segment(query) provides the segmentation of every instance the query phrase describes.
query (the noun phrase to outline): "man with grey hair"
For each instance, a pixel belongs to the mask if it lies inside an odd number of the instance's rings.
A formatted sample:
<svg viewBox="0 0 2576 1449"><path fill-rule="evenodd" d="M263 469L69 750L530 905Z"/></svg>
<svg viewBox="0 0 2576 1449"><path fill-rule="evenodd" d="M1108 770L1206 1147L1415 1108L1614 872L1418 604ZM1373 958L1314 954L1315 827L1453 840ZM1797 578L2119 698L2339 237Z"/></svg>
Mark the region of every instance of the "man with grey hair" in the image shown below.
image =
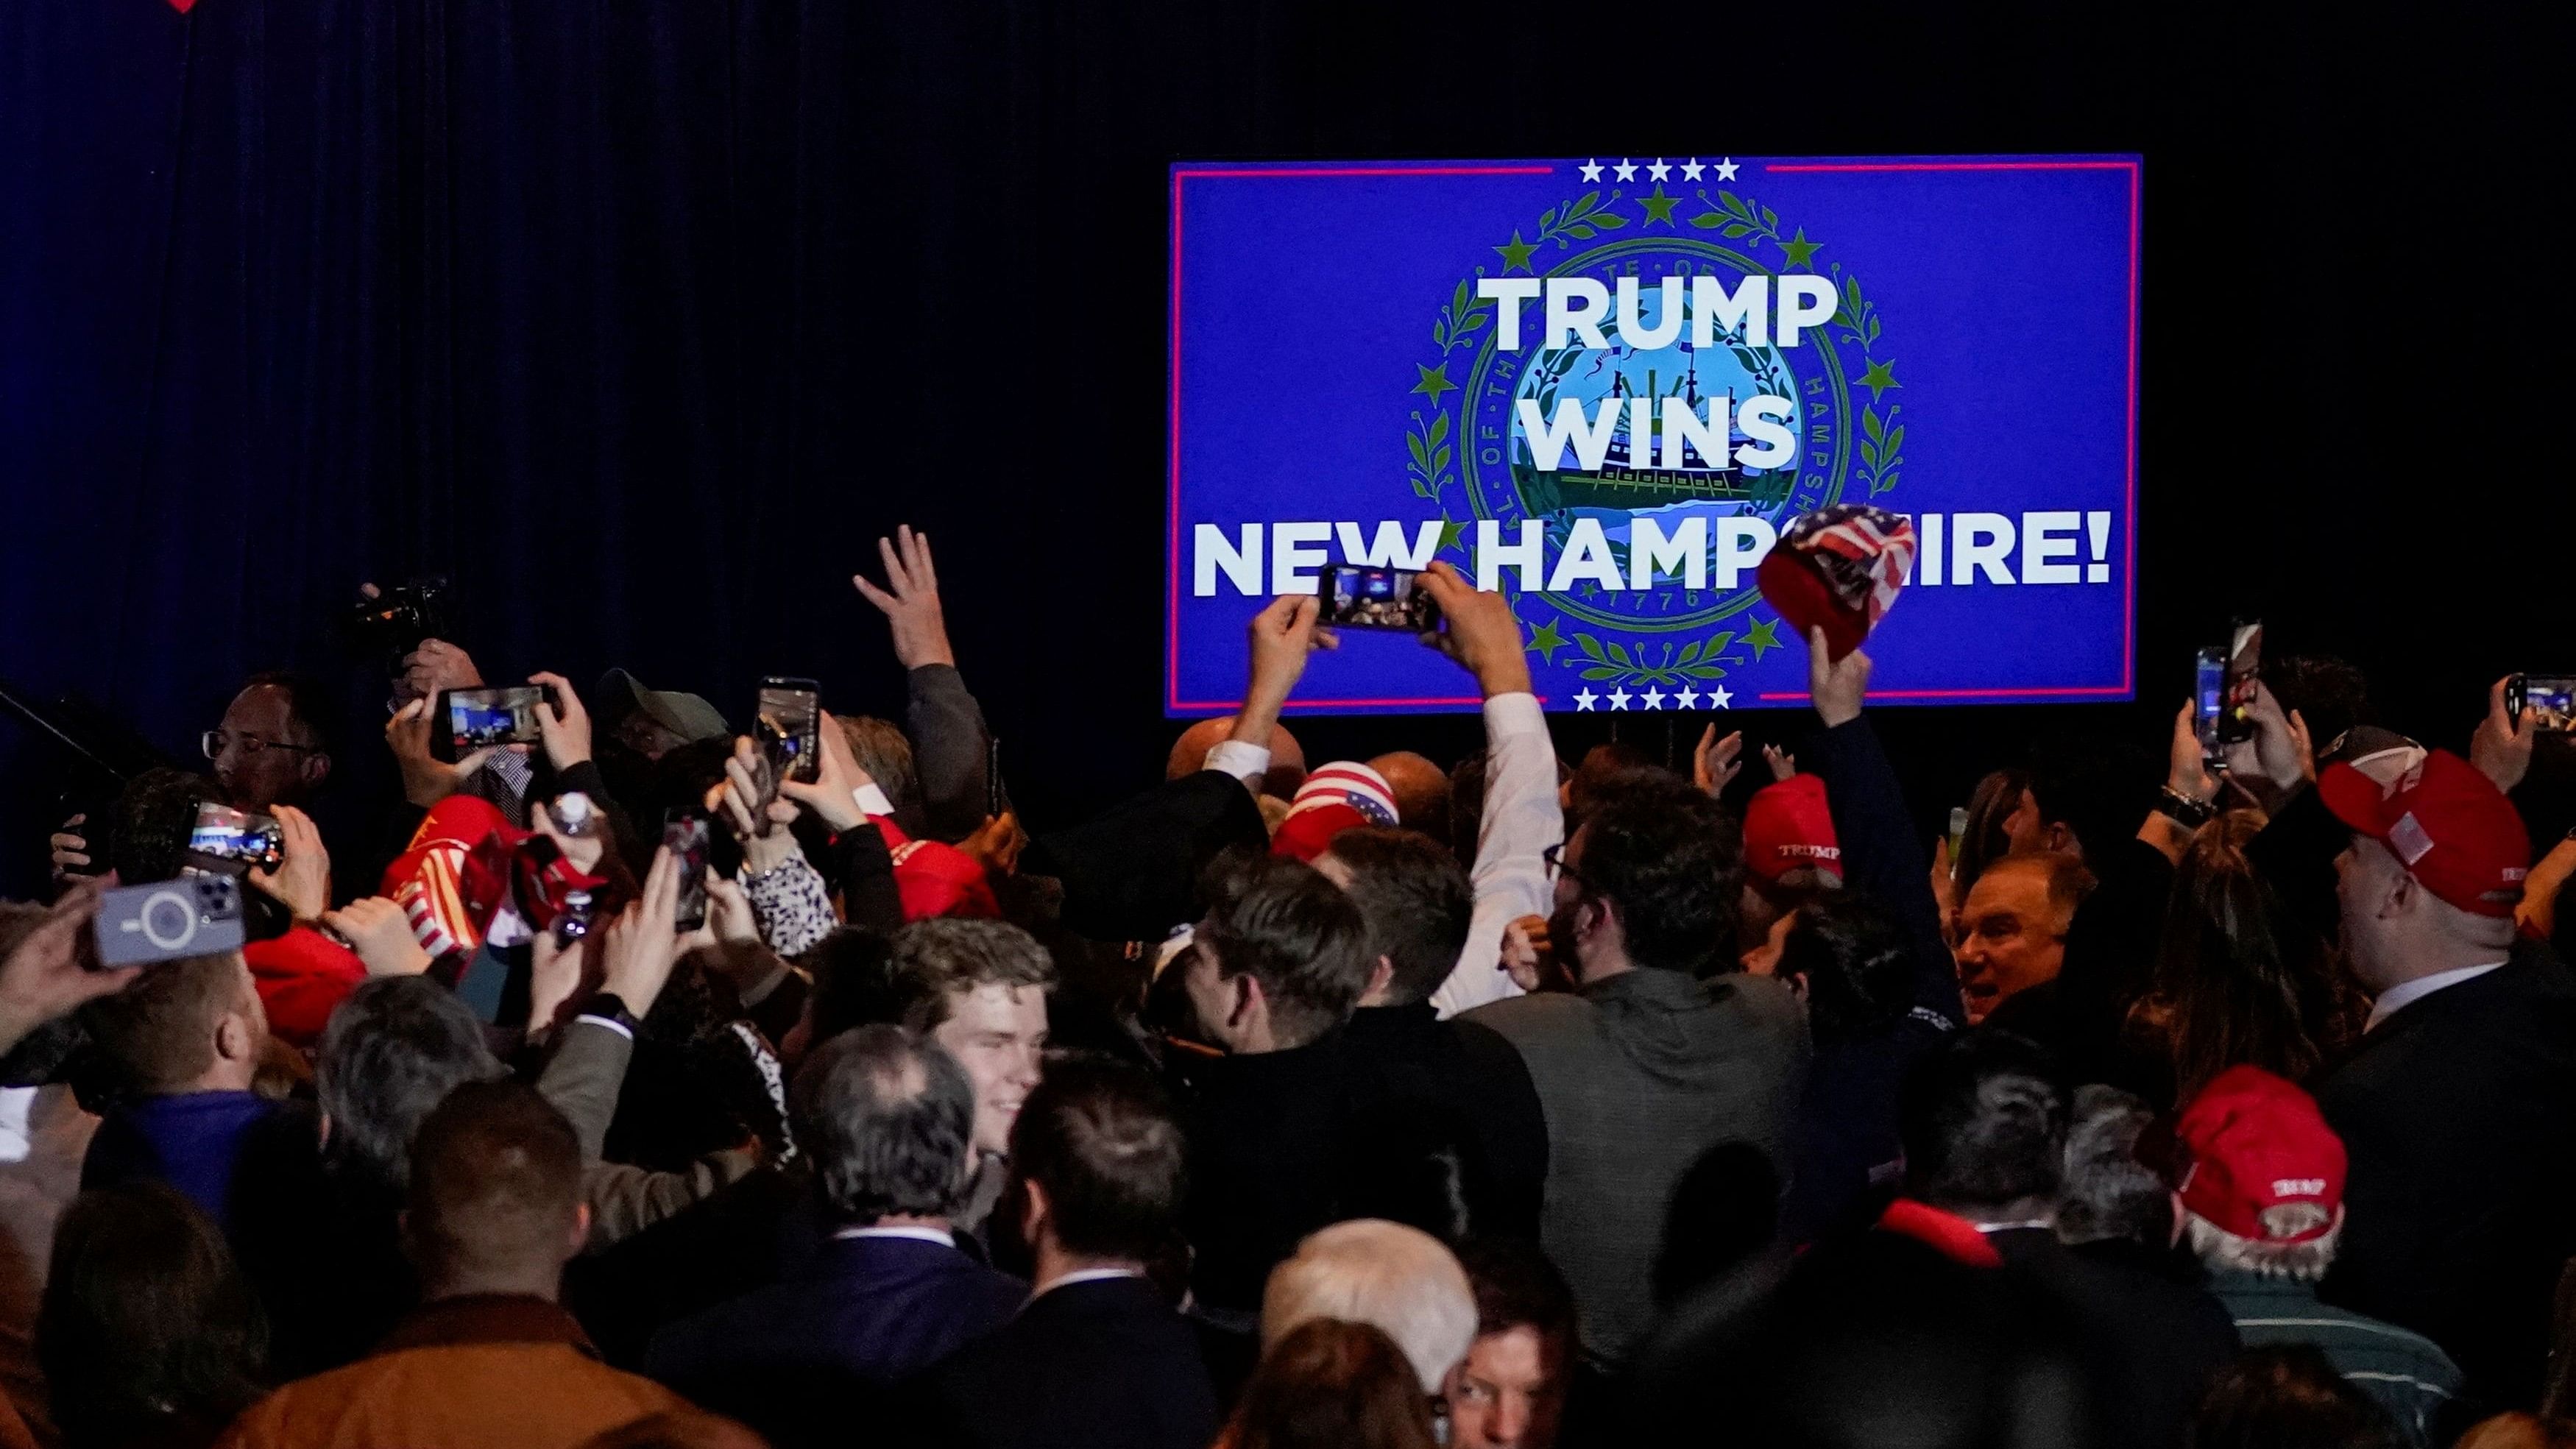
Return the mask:
<svg viewBox="0 0 2576 1449"><path fill-rule="evenodd" d="M781 1444L809 1442L864 1419L856 1405L888 1402L887 1389L1006 1322L1028 1296L1024 1283L979 1264L957 1247L951 1223L967 1185L975 1110L974 1089L957 1061L936 1042L887 1024L855 1028L817 1047L800 1070L792 1092L798 1142L812 1159L816 1190L834 1232L805 1273L669 1325L654 1337L646 1356L646 1371L707 1407L734 1415Z"/></svg>
<svg viewBox="0 0 2576 1449"><path fill-rule="evenodd" d="M1476 1302L1465 1271L1447 1247L1421 1230L1386 1220L1364 1219L1336 1223L1303 1239L1295 1255L1272 1269L1263 1298L1260 1325L1264 1350L1303 1323L1323 1317L1365 1323L1385 1331L1403 1351L1420 1378L1426 1394L1438 1394L1450 1371L1466 1356L1479 1327Z"/></svg>
<svg viewBox="0 0 2576 1449"><path fill-rule="evenodd" d="M2191 1163L2177 1202L2182 1228L2248 1348L2303 1343L2320 1349L2338 1372L2381 1404L2417 1445L2449 1442L2462 1373L2436 1344L2416 1333L2320 1302L2315 1287L2334 1262L2345 1225L2343 1194L2347 1163L2344 1146L2307 1092L2253 1065L2221 1072L2179 1115L2174 1136Z"/></svg>

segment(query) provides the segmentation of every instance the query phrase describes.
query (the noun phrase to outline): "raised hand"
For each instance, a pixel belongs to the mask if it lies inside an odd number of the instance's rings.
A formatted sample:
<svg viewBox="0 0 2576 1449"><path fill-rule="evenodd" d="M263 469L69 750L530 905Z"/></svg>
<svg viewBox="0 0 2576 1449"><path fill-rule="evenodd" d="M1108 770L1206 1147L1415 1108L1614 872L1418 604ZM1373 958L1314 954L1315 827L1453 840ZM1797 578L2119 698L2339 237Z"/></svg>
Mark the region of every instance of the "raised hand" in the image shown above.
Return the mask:
<svg viewBox="0 0 2576 1449"><path fill-rule="evenodd" d="M1705 727L1693 755L1694 781L1702 791L1712 796L1719 795L1741 770L1742 731L1732 732L1720 738L1713 723Z"/></svg>
<svg viewBox="0 0 2576 1449"><path fill-rule="evenodd" d="M637 1019L645 1017L670 977L678 954L679 938L675 926L679 884L679 867L667 848L657 850L636 900L609 922L601 936L602 990L618 996Z"/></svg>
<svg viewBox="0 0 2576 1449"><path fill-rule="evenodd" d="M2472 734L2470 757L2473 764L2503 791L2511 792L2529 771L2536 733L2508 708L2506 696L2509 679L2499 679L2490 689L2489 710Z"/></svg>
<svg viewBox="0 0 2576 1449"><path fill-rule="evenodd" d="M759 804L763 793L758 783L760 773L769 767L748 737L737 737L734 754L725 762L725 781L712 788L706 802L709 811L720 813L743 847L745 868L755 874L767 874L800 850L793 837L784 827L799 817L799 806L787 799L771 798L763 809Z"/></svg>
<svg viewBox="0 0 2576 1449"><path fill-rule="evenodd" d="M1015 813L1007 811L998 817L988 816L983 825L958 843L959 850L982 863L988 874L1006 876L1015 873L1017 860L1030 839L1019 825Z"/></svg>
<svg viewBox="0 0 2576 1449"><path fill-rule="evenodd" d="M120 991L141 973L142 967L92 971L84 968L78 957L78 938L94 918L104 885L95 879L76 882L25 937L0 962L0 1053L5 1053L32 1031L93 999Z"/></svg>
<svg viewBox="0 0 2576 1449"><path fill-rule="evenodd" d="M1501 593L1478 591L1447 562L1434 562L1416 584L1439 605L1446 628L1421 635L1422 643L1438 649L1474 673L1483 694L1489 698L1502 694L1531 692L1533 688L1520 624L1508 600Z"/></svg>
<svg viewBox="0 0 2576 1449"><path fill-rule="evenodd" d="M541 672L530 675L528 683L551 688L559 706L550 706L541 700L535 711L542 747L557 773L592 759L592 727L586 709L570 682L558 674Z"/></svg>
<svg viewBox="0 0 2576 1449"><path fill-rule="evenodd" d="M858 592L888 618L896 656L907 670L934 664L954 665L955 659L945 627L935 568L927 535L901 525L894 539L879 539L879 549L889 582L881 588L857 573L851 579Z"/></svg>
<svg viewBox="0 0 2576 1449"><path fill-rule="evenodd" d="M402 688L413 696L434 701L443 690L481 687L484 682L471 656L461 647L443 640L425 639L416 650L402 657Z"/></svg>
<svg viewBox="0 0 2576 1449"><path fill-rule="evenodd" d="M809 783L790 779L780 782L780 793L811 811L836 832L854 828L865 818L855 799L857 791L874 782L851 753L846 735L829 711L818 711L820 745L817 779Z"/></svg>
<svg viewBox="0 0 2576 1449"><path fill-rule="evenodd" d="M406 801L425 810L458 791L498 749L506 748L525 750L523 746L484 746L451 763L438 760L430 752L432 700L415 698L398 709L387 722L384 735L403 776Z"/></svg>
<svg viewBox="0 0 2576 1449"><path fill-rule="evenodd" d="M2187 701L2176 716L2169 742L2169 770L2165 787L2180 796L2198 803L2211 803L2219 793L2220 785L2208 770L2205 750L2197 728L2196 705Z"/></svg>
<svg viewBox="0 0 2576 1449"><path fill-rule="evenodd" d="M1775 782L1785 782L1796 774L1795 754L1781 750L1777 745L1766 744L1761 752Z"/></svg>
<svg viewBox="0 0 2576 1449"><path fill-rule="evenodd" d="M337 932L349 943L372 977L422 974L432 963L431 957L418 941L401 906L384 897L363 897L319 916L319 923Z"/></svg>
<svg viewBox="0 0 2576 1449"><path fill-rule="evenodd" d="M318 919L328 906L330 890L329 857L317 827L308 815L292 806L280 805L271 808L282 829L283 859L275 873L254 866L247 872L250 883L288 906L296 921L309 922Z"/></svg>
<svg viewBox="0 0 2576 1449"><path fill-rule="evenodd" d="M1828 729L1837 727L1857 718L1861 714L1873 665L1868 655L1857 648L1839 660L1832 660L1824 631L1820 628L1809 630L1810 664L1810 694L1814 707Z"/></svg>
<svg viewBox="0 0 2576 1449"><path fill-rule="evenodd" d="M86 813L76 813L65 821L61 829L48 837L53 876L58 882L92 864L88 841L79 829L86 824Z"/></svg>

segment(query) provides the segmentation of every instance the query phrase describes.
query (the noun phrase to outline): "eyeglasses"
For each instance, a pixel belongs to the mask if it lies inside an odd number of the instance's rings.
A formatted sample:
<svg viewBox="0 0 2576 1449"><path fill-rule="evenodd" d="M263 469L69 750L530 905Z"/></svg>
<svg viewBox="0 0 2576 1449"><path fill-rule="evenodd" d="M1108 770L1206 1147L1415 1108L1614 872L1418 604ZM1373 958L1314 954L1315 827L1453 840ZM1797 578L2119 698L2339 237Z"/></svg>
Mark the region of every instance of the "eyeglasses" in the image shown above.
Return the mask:
<svg viewBox="0 0 2576 1449"><path fill-rule="evenodd" d="M1546 847L1541 853L1548 879L1552 882L1560 876L1572 880L1580 887L1589 892L1594 887L1578 870L1562 859L1566 843L1560 843Z"/></svg>
<svg viewBox="0 0 2576 1449"><path fill-rule="evenodd" d="M319 753L319 747L302 746L280 741L267 740L250 734L234 736L221 729L203 731L201 738L201 748L206 759L213 760L218 759L229 744L237 742L245 755L255 756L265 750L273 749L301 753Z"/></svg>

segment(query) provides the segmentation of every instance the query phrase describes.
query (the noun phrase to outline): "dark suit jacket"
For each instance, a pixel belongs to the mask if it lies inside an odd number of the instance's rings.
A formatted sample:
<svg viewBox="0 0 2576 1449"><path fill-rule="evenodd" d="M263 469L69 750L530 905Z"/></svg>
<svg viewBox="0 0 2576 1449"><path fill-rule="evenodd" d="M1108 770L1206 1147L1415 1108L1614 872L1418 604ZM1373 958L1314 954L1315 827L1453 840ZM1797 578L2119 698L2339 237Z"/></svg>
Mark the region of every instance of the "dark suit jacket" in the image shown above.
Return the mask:
<svg viewBox="0 0 2576 1449"><path fill-rule="evenodd" d="M2535 1404L2549 1340L2553 1286L2576 1245L2576 978L2545 946L2522 942L2502 968L2410 1003L2382 1022L2316 1088L2321 1108L2348 1148L2350 1163L2343 1242L2322 1294L2330 1302L2416 1330L2443 1346L2466 1374L2468 1394L2489 1411Z"/></svg>
<svg viewBox="0 0 2576 1449"><path fill-rule="evenodd" d="M761 1289L673 1324L655 1335L644 1360L647 1373L709 1409L738 1418L783 1447L847 1438L870 1410L892 1402L890 1388L1008 1321L1026 1297L1025 1284L983 1266L955 1248L909 1238L843 1238L830 1241L807 1275Z"/></svg>
<svg viewBox="0 0 2576 1449"><path fill-rule="evenodd" d="M2075 1325L2099 1400L2108 1412L2108 1444L2164 1449L2182 1442L2185 1427L2212 1374L2235 1356L2241 1346L2232 1316L2206 1288L2179 1278L2160 1258L2131 1243L2104 1243L2069 1250L2047 1228L1994 1231L1987 1238L2008 1266L2064 1305Z"/></svg>
<svg viewBox="0 0 2576 1449"><path fill-rule="evenodd" d="M1215 1396L1192 1329L1147 1281L1123 1277L1065 1285L1038 1296L1006 1326L964 1348L930 1373L923 1397L931 1405L925 1443L957 1449L1204 1449L1219 1428Z"/></svg>
<svg viewBox="0 0 2576 1449"><path fill-rule="evenodd" d="M1346 1030L1354 1065L1375 1080L1414 1139L1435 1151L1454 1151L1459 1159L1469 1236L1537 1237L1548 1158L1545 1118L1529 1074L1512 1045L1489 1028L1461 1020L1439 1021L1429 1002L1358 1009Z"/></svg>

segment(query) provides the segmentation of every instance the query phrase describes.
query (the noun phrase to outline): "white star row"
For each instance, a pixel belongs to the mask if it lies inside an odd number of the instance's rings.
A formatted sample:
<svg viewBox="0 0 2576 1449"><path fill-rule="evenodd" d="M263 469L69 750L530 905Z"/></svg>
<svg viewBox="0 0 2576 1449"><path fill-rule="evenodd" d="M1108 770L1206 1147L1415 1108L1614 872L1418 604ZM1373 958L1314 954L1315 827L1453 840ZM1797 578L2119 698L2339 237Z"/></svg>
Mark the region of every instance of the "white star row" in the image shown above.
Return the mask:
<svg viewBox="0 0 2576 1449"><path fill-rule="evenodd" d="M1573 696L1578 712L1593 711L1605 697L1611 710L1626 711L1632 699L1648 710L1661 710L1667 697L1673 700L1676 708L1686 710L1695 708L1702 694L1694 688L1686 687L1668 696L1656 686L1635 696L1619 687L1606 697L1594 694L1587 686ZM1706 693L1713 709L1731 709L1732 692L1720 686Z"/></svg>
<svg viewBox="0 0 2576 1449"><path fill-rule="evenodd" d="M1620 182L1632 182L1642 168L1651 180L1661 183L1677 168L1686 181L1698 182L1705 171L1714 170L1719 182L1734 181L1740 166L1727 157L1712 165L1700 164L1695 157L1676 168L1658 156L1652 164L1640 168L1631 159L1623 157L1616 165L1608 168ZM1589 158L1579 170L1585 183L1598 183L1606 168L1595 158Z"/></svg>

